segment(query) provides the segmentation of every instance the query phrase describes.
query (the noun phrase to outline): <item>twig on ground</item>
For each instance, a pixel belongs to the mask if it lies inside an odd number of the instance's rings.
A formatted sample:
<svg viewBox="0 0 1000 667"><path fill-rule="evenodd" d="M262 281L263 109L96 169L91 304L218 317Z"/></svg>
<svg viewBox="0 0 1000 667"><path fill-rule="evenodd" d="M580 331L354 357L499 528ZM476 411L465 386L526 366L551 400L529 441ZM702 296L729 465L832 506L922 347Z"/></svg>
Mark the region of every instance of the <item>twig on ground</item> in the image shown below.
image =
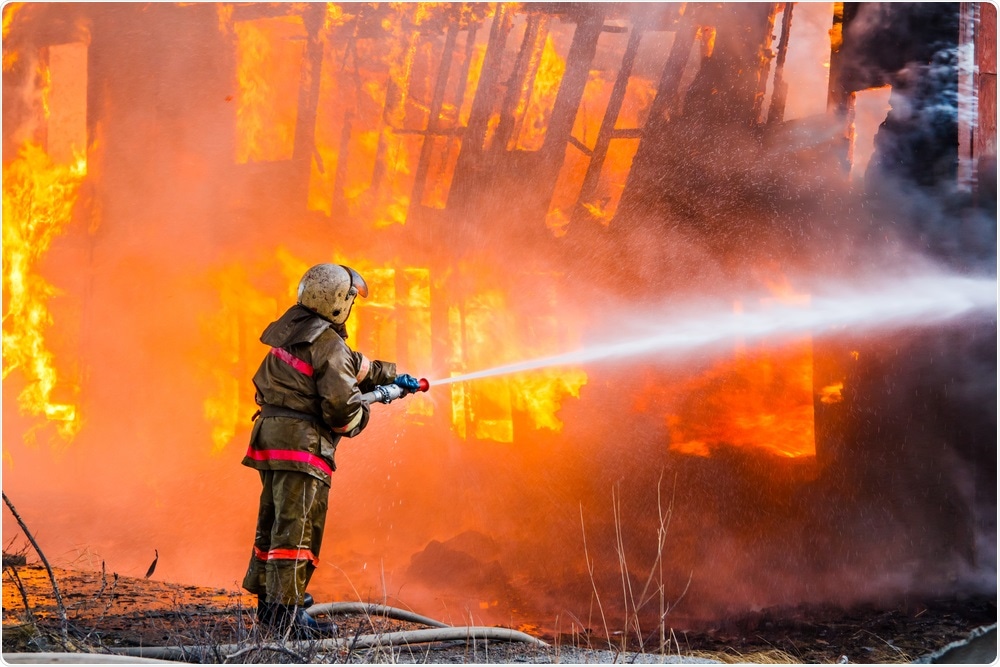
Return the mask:
<svg viewBox="0 0 1000 667"><path fill-rule="evenodd" d="M615 548L622 585L623 607L625 614L620 651L627 651L629 626L634 624L637 636L641 639L642 635L639 625L638 606L635 602L635 597L632 587L625 551L621 517L621 505L620 494L617 483L612 489L612 504L616 543Z"/></svg>
<svg viewBox="0 0 1000 667"><path fill-rule="evenodd" d="M596 600L601 617L605 632L605 636L610 639L611 634L609 630L606 618L594 577L595 564L590 558L587 543L585 524L583 516L582 502L580 505L581 526L583 537L583 541L585 560L594 596Z"/></svg>
<svg viewBox="0 0 1000 667"><path fill-rule="evenodd" d="M43 564L47 572L50 579L57 607L61 622L61 628L64 644L68 645L69 641L68 632L68 620L65 607L63 603L61 594L52 569L46 557L32 534L29 530L9 499L4 491L1 497L14 517L27 538L31 543Z"/></svg>
<svg viewBox="0 0 1000 667"><path fill-rule="evenodd" d="M3 557L3 566L8 566L27 565L26 553L28 548L26 544L20 545L17 551L11 550L11 547L18 536L15 534L6 545L4 545L2 553Z"/></svg>
<svg viewBox="0 0 1000 667"><path fill-rule="evenodd" d="M4 569L9 575L13 581L21 596L28 619L32 624L35 621L34 616L29 604L26 591L17 571L15 567L9 567Z"/></svg>
<svg viewBox="0 0 1000 667"><path fill-rule="evenodd" d="M612 503L615 534L615 547L621 579L621 587L623 598L624 626L619 650L626 651L631 633L638 643L640 652L644 652L653 637L652 632L648 637L644 636L641 625L641 612L653 599L657 601L659 609L658 623L655 631L659 636L659 646L657 650L661 652L670 644L667 635L666 618L685 596L690 585L693 572L681 594L672 601L667 600L663 568L669 528L672 518L677 485L675 477L672 497L665 509L662 493L663 476L662 471L657 484L658 525L655 556L641 590L636 593L629 568L625 550L625 536L622 529L622 504L617 485L612 488ZM588 557L588 567L593 569Z"/></svg>
<svg viewBox="0 0 1000 667"><path fill-rule="evenodd" d="M251 653L268 651L280 653L287 655L291 657L301 664L307 663L306 657L284 646L275 644L268 644L260 646L249 646L232 653L225 656L227 663L237 658L240 658Z"/></svg>
<svg viewBox="0 0 1000 667"><path fill-rule="evenodd" d="M875 638L882 642L895 651L903 658L907 661L911 660L911 658L907 653L900 649L891 642L883 639L874 633L866 629L862 629L856 636L857 636L863 633Z"/></svg>
<svg viewBox="0 0 1000 667"><path fill-rule="evenodd" d="M102 560L101 565L101 586L97 592L94 596L95 600L99 598L103 593L107 586L107 578L106 565L104 560Z"/></svg>

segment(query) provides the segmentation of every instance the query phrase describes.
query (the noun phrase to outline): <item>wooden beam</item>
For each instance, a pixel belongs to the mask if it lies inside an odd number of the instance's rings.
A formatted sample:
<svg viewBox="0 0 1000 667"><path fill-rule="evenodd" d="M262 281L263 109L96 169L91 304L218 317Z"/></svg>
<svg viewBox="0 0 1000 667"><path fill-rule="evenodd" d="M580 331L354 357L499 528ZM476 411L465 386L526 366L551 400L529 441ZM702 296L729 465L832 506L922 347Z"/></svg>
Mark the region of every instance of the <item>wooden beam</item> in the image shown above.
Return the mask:
<svg viewBox="0 0 1000 667"><path fill-rule="evenodd" d="M977 126L975 130L974 152L976 175L975 195L978 201L995 200L996 194L997 122L997 6L988 2L977 3L979 7L979 14L975 40L975 55L978 71L976 84L978 105L977 114Z"/></svg>
<svg viewBox="0 0 1000 667"><path fill-rule="evenodd" d="M300 78L297 115L294 133L292 160L296 170L297 186L302 189L297 195L303 197L307 196L312 158L315 153L315 134L324 49L324 41L321 35L326 6L318 4L309 4L303 13L302 20L307 32L307 38L303 63Z"/></svg>
<svg viewBox="0 0 1000 667"><path fill-rule="evenodd" d="M476 92L469 118L467 129L459 159L460 166L467 166L477 160L483 149L486 134L497 96L497 87L507 38L512 27L511 11L507 3L498 3Z"/></svg>
<svg viewBox="0 0 1000 667"><path fill-rule="evenodd" d="M405 16L401 19L403 28L407 33L402 61L398 67L399 81L392 76L393 68L390 64L390 74L386 88L386 95L382 117L382 126L379 134L371 183L371 188L376 192L381 191L387 175L387 157L389 149L389 143L396 127L396 118L404 113L407 97L409 93L410 76L419 36L418 31Z"/></svg>
<svg viewBox="0 0 1000 667"><path fill-rule="evenodd" d="M466 129L463 135L452 182L449 190L448 207L463 210L474 190L471 184L479 167L490 119L496 106L497 90L507 38L512 27L511 7L506 3L497 3L486 51Z"/></svg>
<svg viewBox="0 0 1000 667"><path fill-rule="evenodd" d="M336 167L334 173L331 211L340 211L345 209L347 204L345 195L349 166L350 140L352 135L353 119L353 113L350 108L345 111L339 142Z"/></svg>
<svg viewBox="0 0 1000 667"><path fill-rule="evenodd" d="M789 42L794 2L785 2L782 20L782 32L778 43L772 97L766 120L767 125L774 125L782 121L787 99L788 85L784 80L784 69Z"/></svg>
<svg viewBox="0 0 1000 667"><path fill-rule="evenodd" d="M588 202L597 189L602 168L614 135L614 131L625 96L643 33L642 27L635 26L630 34L621 63L598 134L590 162L581 185L577 201L577 212L581 211L584 203Z"/></svg>
<svg viewBox="0 0 1000 667"><path fill-rule="evenodd" d="M426 132L423 139L410 200L410 211L421 204L425 188L426 179L434 146L434 137L438 130L441 113L459 28L457 19L451 22L448 28L438 70L438 74L430 106Z"/></svg>
<svg viewBox="0 0 1000 667"><path fill-rule="evenodd" d="M493 152L500 152L510 149L509 145L512 138L516 140L523 116L532 91L548 33L549 16L544 14L529 14L522 44L506 87L506 92L500 112L500 119L494 137L492 147Z"/></svg>
<svg viewBox="0 0 1000 667"><path fill-rule="evenodd" d="M451 137L458 136L462 136L465 132L467 128L463 126L448 128L438 128L433 130L427 129L405 128L391 128L393 133L399 135L411 135L441 137L446 136Z"/></svg>
<svg viewBox="0 0 1000 667"><path fill-rule="evenodd" d="M657 92L650 109L644 128L647 134L657 129L676 113L680 83L698 32L698 27L694 9L688 7L676 32L671 50L665 63L657 87Z"/></svg>
<svg viewBox="0 0 1000 667"><path fill-rule="evenodd" d="M613 139L642 139L644 135L644 130L641 128L617 128L612 131L611 135Z"/></svg>
<svg viewBox="0 0 1000 667"><path fill-rule="evenodd" d="M566 60L566 65L546 131L544 142L541 150L546 160L556 164L556 173L561 165L565 147L570 138L574 123L590 72L590 67L596 52L597 42L603 26L603 12L598 9L592 14L588 15L577 25Z"/></svg>
<svg viewBox="0 0 1000 667"><path fill-rule="evenodd" d="M568 143L573 146L589 157L593 155L593 150L588 147L579 140L574 136L570 135L568 139Z"/></svg>

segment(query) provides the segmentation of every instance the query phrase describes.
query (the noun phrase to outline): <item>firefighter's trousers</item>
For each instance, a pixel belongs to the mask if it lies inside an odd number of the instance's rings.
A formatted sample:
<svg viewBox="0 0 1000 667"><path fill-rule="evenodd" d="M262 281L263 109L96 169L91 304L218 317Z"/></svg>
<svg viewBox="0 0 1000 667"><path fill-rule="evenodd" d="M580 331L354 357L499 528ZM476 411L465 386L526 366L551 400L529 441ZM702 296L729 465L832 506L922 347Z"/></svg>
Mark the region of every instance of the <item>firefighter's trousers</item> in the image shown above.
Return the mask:
<svg viewBox="0 0 1000 667"><path fill-rule="evenodd" d="M245 589L266 599L267 603L287 605L302 605L307 586L318 561L328 506L329 486L315 477L297 471L266 470L260 472L262 485L253 553L243 583Z"/></svg>

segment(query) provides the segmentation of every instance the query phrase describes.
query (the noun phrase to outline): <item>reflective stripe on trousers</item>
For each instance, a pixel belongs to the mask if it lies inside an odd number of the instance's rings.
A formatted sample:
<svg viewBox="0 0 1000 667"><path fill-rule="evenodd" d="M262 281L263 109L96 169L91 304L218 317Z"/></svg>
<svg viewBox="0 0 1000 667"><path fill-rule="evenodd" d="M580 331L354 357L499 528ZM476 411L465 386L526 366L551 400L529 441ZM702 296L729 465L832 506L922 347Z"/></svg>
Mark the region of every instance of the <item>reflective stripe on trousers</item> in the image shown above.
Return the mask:
<svg viewBox="0 0 1000 667"><path fill-rule="evenodd" d="M264 551L254 545L254 555L258 560L266 562L272 560L307 560L316 568L319 564L319 559L308 549L272 549L269 551Z"/></svg>
<svg viewBox="0 0 1000 667"><path fill-rule="evenodd" d="M329 486L305 472L273 470L260 471L262 489L259 503L254 548L242 586L250 592L265 597L268 602L289 605L302 604L305 591L319 558L328 506Z"/></svg>

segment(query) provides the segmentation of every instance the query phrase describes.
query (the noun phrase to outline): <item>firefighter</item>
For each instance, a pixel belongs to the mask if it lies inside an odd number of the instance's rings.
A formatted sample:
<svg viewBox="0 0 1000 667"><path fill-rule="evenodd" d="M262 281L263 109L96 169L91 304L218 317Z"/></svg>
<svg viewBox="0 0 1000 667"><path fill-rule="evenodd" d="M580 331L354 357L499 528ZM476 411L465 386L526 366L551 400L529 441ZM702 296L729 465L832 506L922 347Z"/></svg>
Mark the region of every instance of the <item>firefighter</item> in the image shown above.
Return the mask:
<svg viewBox="0 0 1000 667"><path fill-rule="evenodd" d="M336 631L332 624L321 624L304 612L311 599L305 592L319 560L335 453L340 438L357 436L369 422L369 407L361 399L361 393L392 382L410 393L420 386L413 376L396 374L395 363L371 360L347 346L345 325L357 296L366 297L369 291L363 278L352 268L334 264L319 264L309 269L298 284L298 302L265 329L259 340L271 347L253 378L258 408L243 465L258 469L262 483L254 545L243 587L258 597L257 619L264 628L283 633L289 630L298 638L320 636Z"/></svg>

